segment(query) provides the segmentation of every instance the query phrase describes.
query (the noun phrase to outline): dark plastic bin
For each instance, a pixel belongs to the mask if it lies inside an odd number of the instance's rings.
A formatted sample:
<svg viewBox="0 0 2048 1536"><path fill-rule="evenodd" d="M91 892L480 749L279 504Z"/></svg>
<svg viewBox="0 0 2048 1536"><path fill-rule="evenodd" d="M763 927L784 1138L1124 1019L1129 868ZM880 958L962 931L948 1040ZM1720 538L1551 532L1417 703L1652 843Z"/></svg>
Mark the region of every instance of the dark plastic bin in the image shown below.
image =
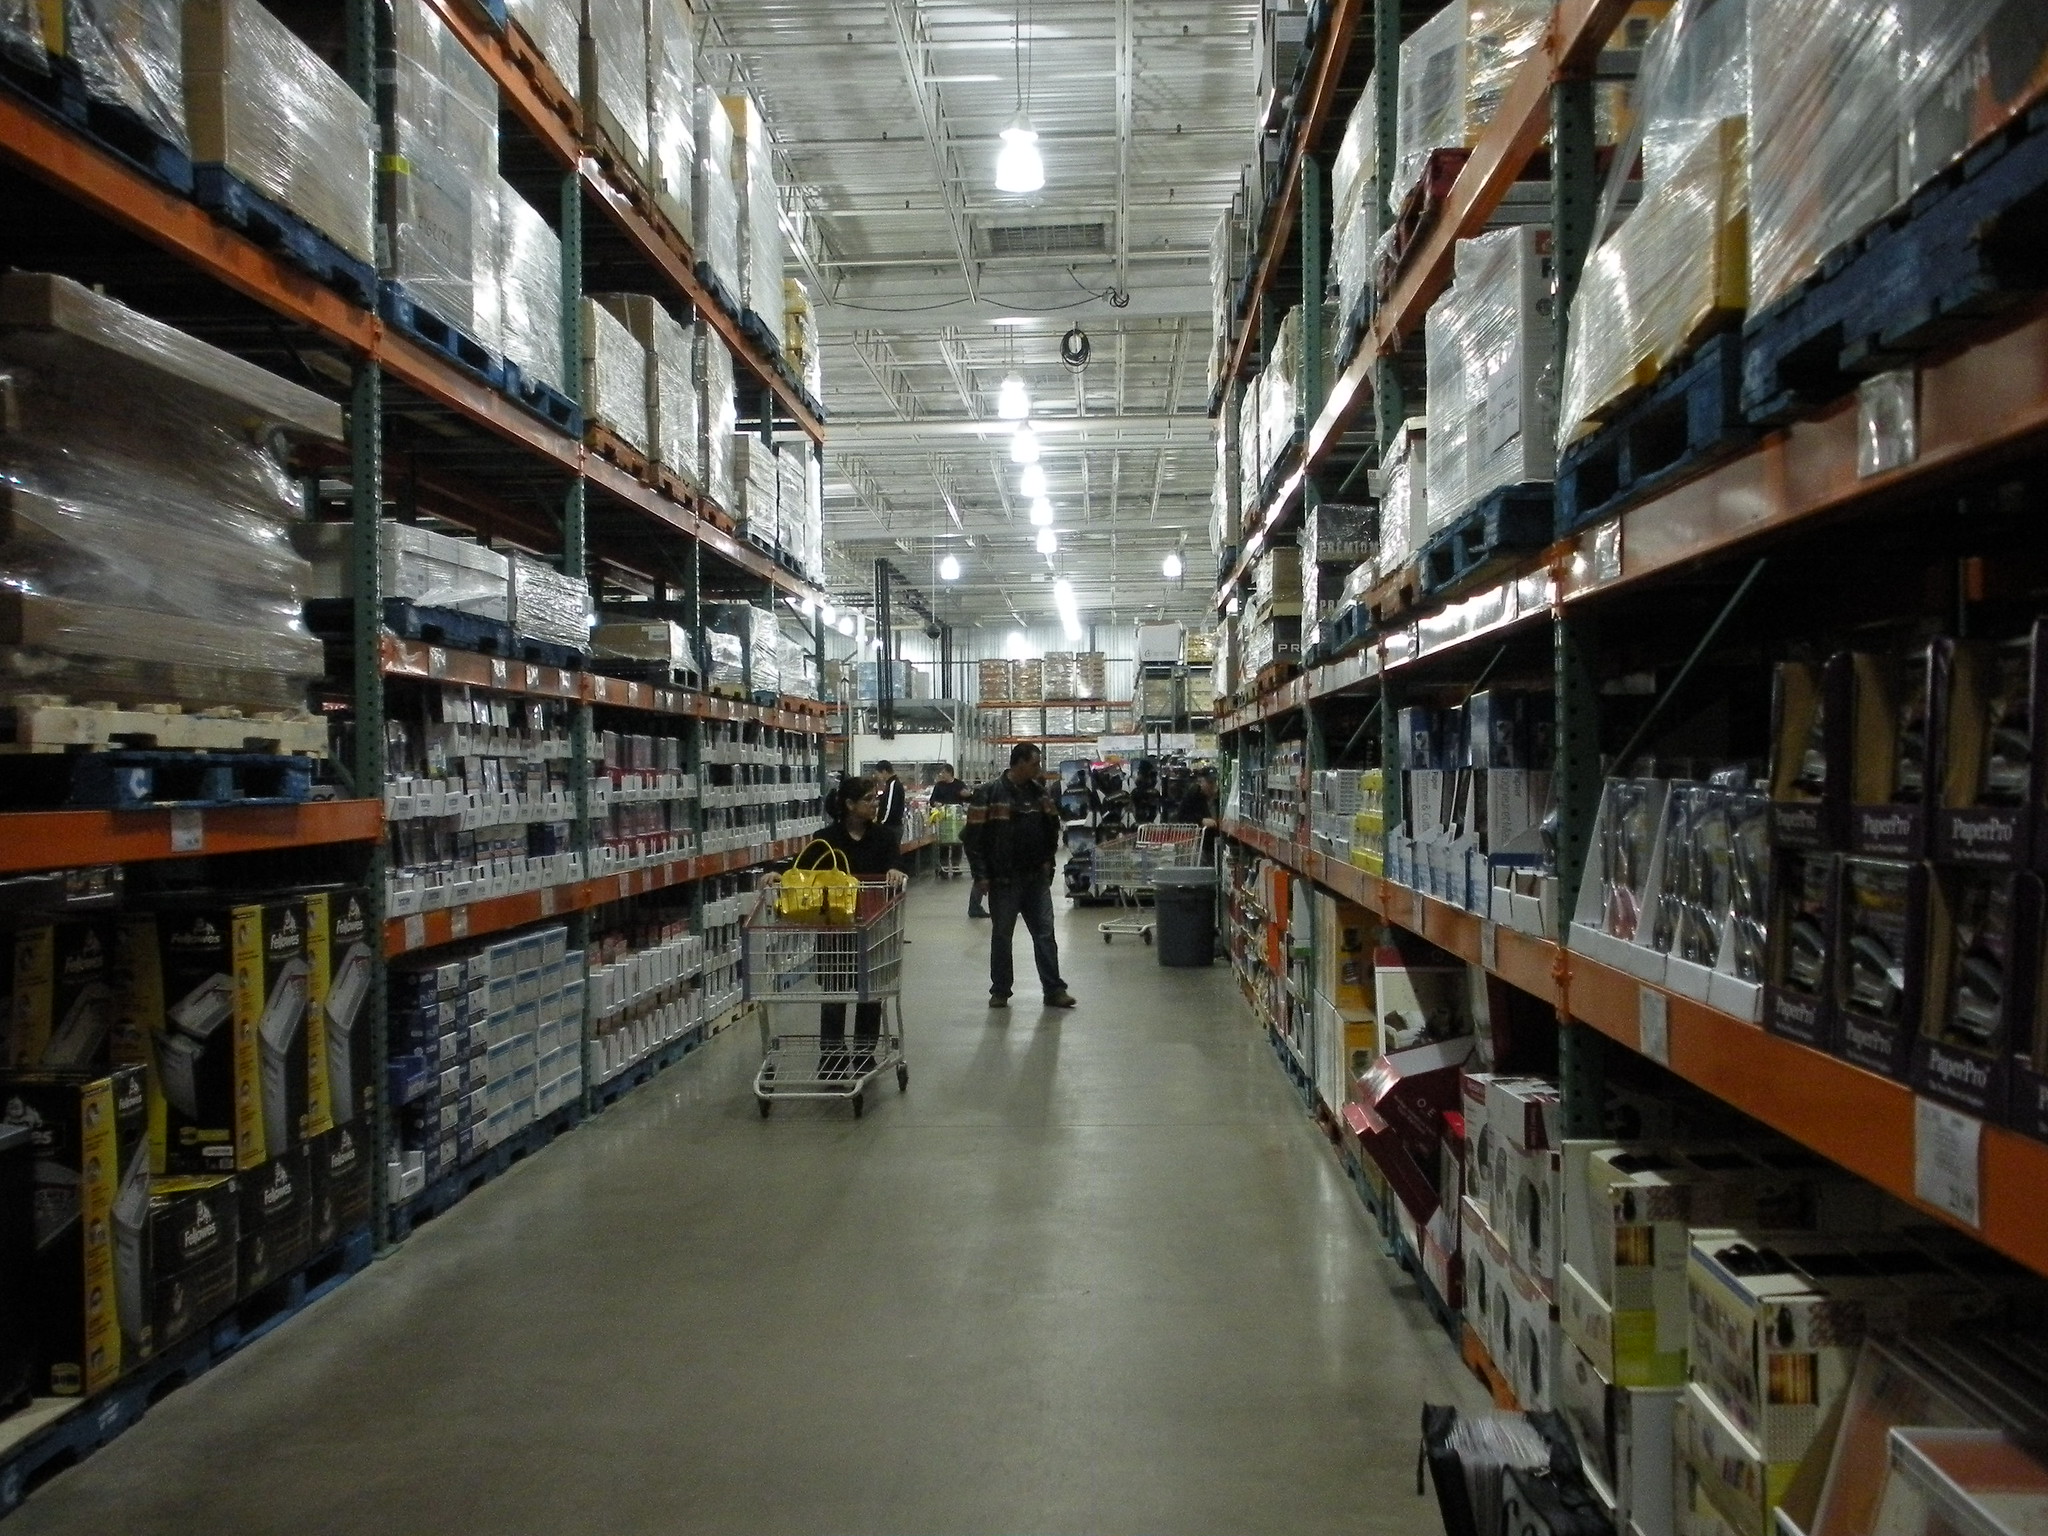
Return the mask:
<svg viewBox="0 0 2048 1536"><path fill-rule="evenodd" d="M1198 968L1210 966L1215 958L1217 871L1211 867L1159 870L1155 876L1156 952L1161 967Z"/></svg>

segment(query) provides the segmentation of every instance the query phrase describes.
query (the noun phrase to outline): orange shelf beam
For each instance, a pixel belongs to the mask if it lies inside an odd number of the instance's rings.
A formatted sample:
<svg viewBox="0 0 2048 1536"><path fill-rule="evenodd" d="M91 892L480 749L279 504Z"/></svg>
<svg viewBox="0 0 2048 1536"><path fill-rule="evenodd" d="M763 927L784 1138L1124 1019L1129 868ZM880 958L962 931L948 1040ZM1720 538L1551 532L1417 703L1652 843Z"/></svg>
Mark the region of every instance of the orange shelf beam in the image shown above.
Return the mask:
<svg viewBox="0 0 2048 1536"><path fill-rule="evenodd" d="M383 836L383 807L380 800L313 801L286 807L226 807L185 812L74 810L0 813L0 872L15 873L97 864L130 863L377 840Z"/></svg>

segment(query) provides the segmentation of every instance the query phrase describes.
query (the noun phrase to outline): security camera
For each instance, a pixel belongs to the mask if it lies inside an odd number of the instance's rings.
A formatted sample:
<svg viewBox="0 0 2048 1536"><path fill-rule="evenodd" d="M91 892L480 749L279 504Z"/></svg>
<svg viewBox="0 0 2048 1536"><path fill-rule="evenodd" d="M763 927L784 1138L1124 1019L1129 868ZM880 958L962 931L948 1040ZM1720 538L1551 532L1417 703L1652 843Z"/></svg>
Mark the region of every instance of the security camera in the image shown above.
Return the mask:
<svg viewBox="0 0 2048 1536"><path fill-rule="evenodd" d="M942 633L941 627L936 621L927 624L924 631L925 637L930 640L936 641L940 638Z"/></svg>

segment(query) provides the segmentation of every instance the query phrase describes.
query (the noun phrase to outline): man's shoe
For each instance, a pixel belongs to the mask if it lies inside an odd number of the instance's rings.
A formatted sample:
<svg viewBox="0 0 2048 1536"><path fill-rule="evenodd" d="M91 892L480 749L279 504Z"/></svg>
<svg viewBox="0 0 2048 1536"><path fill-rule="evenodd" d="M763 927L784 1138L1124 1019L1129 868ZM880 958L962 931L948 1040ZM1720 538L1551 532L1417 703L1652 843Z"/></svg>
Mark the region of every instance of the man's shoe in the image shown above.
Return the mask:
<svg viewBox="0 0 2048 1536"><path fill-rule="evenodd" d="M999 993L991 992L989 1002L990 1009L1005 1008L1009 1007L1010 995L1006 993Z"/></svg>
<svg viewBox="0 0 2048 1536"><path fill-rule="evenodd" d="M978 919L987 920L989 915L986 911L970 909L967 915L971 920Z"/></svg>
<svg viewBox="0 0 2048 1536"><path fill-rule="evenodd" d="M1077 1006L1077 999L1068 992L1063 990L1045 998L1044 1006L1055 1008L1072 1008Z"/></svg>

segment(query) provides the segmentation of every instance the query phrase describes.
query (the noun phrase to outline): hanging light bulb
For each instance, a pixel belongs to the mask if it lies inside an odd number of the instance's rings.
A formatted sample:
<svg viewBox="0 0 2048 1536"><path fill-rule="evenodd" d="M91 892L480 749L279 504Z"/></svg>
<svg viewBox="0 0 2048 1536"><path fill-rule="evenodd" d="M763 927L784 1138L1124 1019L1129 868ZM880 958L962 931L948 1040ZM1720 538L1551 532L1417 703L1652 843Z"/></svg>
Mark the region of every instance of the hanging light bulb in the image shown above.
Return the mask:
<svg viewBox="0 0 2048 1536"><path fill-rule="evenodd" d="M1016 194L1026 194L1040 190L1046 183L1043 162L1038 146L1038 136L1021 112L1010 126L1001 132L1003 147L999 152L995 173L995 183L999 191Z"/></svg>
<svg viewBox="0 0 2048 1536"><path fill-rule="evenodd" d="M941 580L950 582L959 579L961 572L960 562L955 556L948 554L941 559L938 569Z"/></svg>
<svg viewBox="0 0 2048 1536"><path fill-rule="evenodd" d="M855 629L853 617L849 614L844 614L839 617L836 626L837 630L842 636L850 638L854 635Z"/></svg>
<svg viewBox="0 0 2048 1536"><path fill-rule="evenodd" d="M828 602L823 604L820 611L822 619L828 627L836 624L838 616L834 606Z"/></svg>
<svg viewBox="0 0 2048 1536"><path fill-rule="evenodd" d="M1048 488L1046 474L1041 464L1033 461L1024 467L1020 485L1021 494L1027 498L1040 498L1046 496Z"/></svg>
<svg viewBox="0 0 2048 1536"><path fill-rule="evenodd" d="M1048 499L1042 496L1033 501L1029 514L1031 525L1038 527L1048 527L1054 522L1054 510Z"/></svg>
<svg viewBox="0 0 2048 1536"><path fill-rule="evenodd" d="M1171 580L1179 580L1183 573L1184 565L1182 559L1178 552L1169 552L1163 562L1163 572L1166 579Z"/></svg>
<svg viewBox="0 0 2048 1536"><path fill-rule="evenodd" d="M998 413L1003 420L1023 420L1029 417L1031 406L1031 401L1024 382L1019 375L1011 374L1003 380L999 390Z"/></svg>
<svg viewBox="0 0 2048 1536"><path fill-rule="evenodd" d="M1038 552L1048 556L1057 552L1058 544L1056 532L1051 527L1043 527L1037 534L1035 545Z"/></svg>
<svg viewBox="0 0 2048 1536"><path fill-rule="evenodd" d="M1040 460L1040 447L1036 433L1027 422L1017 428L1012 438L1011 455L1013 462L1022 465L1036 465Z"/></svg>

